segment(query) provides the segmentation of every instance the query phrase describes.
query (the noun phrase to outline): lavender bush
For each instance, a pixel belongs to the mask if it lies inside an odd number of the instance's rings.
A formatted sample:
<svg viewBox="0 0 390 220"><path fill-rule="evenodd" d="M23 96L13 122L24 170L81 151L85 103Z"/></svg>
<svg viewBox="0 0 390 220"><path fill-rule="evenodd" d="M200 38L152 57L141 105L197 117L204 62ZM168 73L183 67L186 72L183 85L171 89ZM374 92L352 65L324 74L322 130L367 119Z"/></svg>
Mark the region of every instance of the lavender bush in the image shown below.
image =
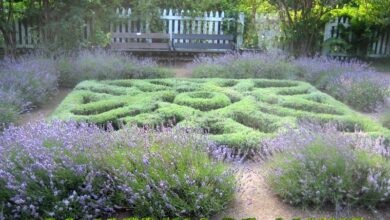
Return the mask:
<svg viewBox="0 0 390 220"><path fill-rule="evenodd" d="M325 91L339 100L350 105L351 106L356 109L367 112L371 112L382 106L388 93L388 87L389 85L388 80L384 79L383 76L378 75L374 72L346 72L341 74L330 79L328 83L325 88Z"/></svg>
<svg viewBox="0 0 390 220"><path fill-rule="evenodd" d="M231 53L216 57L199 56L191 65L195 67L193 77L210 77L233 78L256 78L279 79L293 78L297 73L296 68L289 63L287 56L277 52L268 54L258 53Z"/></svg>
<svg viewBox="0 0 390 220"><path fill-rule="evenodd" d="M296 130L290 130L283 136L265 142L263 146L263 153L274 154L268 163L271 171L269 177L270 185L277 194L282 197L285 202L295 205L323 207L327 205L332 205L338 210L348 207L365 207L374 208L380 205L384 205L390 201L390 151L383 143L382 138L374 139L362 133L345 134L337 131L337 126L333 125L320 126L313 124L307 124Z"/></svg>
<svg viewBox="0 0 390 220"><path fill-rule="evenodd" d="M170 71L164 68L158 67L157 63L151 59L138 59L128 55L105 51L106 50L99 50L92 51L83 51L69 55L65 55L59 58L57 67L60 73L60 85L66 87L72 87L79 82L89 79L101 80L106 79L121 79L144 78L162 78L174 75Z"/></svg>
<svg viewBox="0 0 390 220"><path fill-rule="evenodd" d="M52 59L49 59L39 54L34 54L21 57L17 59L12 59L6 58L0 61L0 97L1 101L0 106L0 112L2 113L0 117L0 124L11 122L16 118L18 114L45 103L57 90L57 75L55 63Z"/></svg>
<svg viewBox="0 0 390 220"><path fill-rule="evenodd" d="M298 67L300 73L297 77L311 83L321 90L331 95L337 99L347 104L360 111L371 112L376 110L383 105L388 92L389 82L380 74L376 72L365 63L357 60L345 61L344 62L324 57L317 57L313 58L299 58L293 61L294 65Z"/></svg>
<svg viewBox="0 0 390 220"><path fill-rule="evenodd" d="M361 72L372 71L368 64L357 60L341 61L327 57L312 57L314 58L306 57L301 57L296 59L292 60L292 64L297 67L299 71L298 78L299 79L306 81L314 85L319 89L324 90L331 78L339 76L341 74L348 72Z"/></svg>
<svg viewBox="0 0 390 220"><path fill-rule="evenodd" d="M47 217L85 219L110 215L119 210L127 212L129 216L208 216L223 209L232 197L234 181L230 171L220 162L210 160L206 150L209 143L206 137L190 130L161 128L159 132L133 127L128 127L116 132L109 125L106 131L92 125L83 123L54 121L50 123L39 122L21 127L9 127L0 137L0 208L0 219L41 218Z"/></svg>
<svg viewBox="0 0 390 220"><path fill-rule="evenodd" d="M283 79L294 79L306 81L312 84L322 91L327 93L358 110L369 112L374 111L383 105L389 85L388 81L383 79L383 76L370 68L368 64L357 60L345 61L341 61L325 57L316 57L312 58L306 57L291 59L284 55L279 53L260 54L256 53L246 53L240 54L234 53L225 55L218 57L200 57L191 64L194 69L194 77L211 77L234 78L260 78Z"/></svg>

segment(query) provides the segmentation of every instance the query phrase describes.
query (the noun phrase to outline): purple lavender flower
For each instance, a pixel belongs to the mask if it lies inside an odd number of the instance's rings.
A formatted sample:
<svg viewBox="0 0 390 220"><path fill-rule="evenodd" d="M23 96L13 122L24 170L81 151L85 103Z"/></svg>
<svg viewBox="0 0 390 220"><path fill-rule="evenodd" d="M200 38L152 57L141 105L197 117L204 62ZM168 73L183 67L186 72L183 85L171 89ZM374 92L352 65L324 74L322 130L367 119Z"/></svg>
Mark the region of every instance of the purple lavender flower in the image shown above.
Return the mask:
<svg viewBox="0 0 390 220"><path fill-rule="evenodd" d="M222 163L209 161L207 148L209 141L206 136L184 129L163 128L158 132L154 130L134 127L126 127L118 131L112 130L104 130L94 125L86 123L54 121L48 122L41 121L27 124L21 127L11 126L0 135L0 187L7 192L6 197L0 197L0 204L8 204L4 209L3 214L5 218L17 218L22 215L31 218L41 218L50 217L61 218L69 216L81 218L88 216L92 218L111 214L118 209L129 209L133 215L148 216L174 216L177 209L181 207L187 207L184 215L206 216L222 209L230 201L234 184L232 175ZM198 195L200 190L204 194L202 202L209 202L212 209L196 209L196 202L187 199L187 195ZM214 188L222 189L219 193L213 192ZM34 186L34 194L29 190ZM179 205L176 201L183 201Z"/></svg>

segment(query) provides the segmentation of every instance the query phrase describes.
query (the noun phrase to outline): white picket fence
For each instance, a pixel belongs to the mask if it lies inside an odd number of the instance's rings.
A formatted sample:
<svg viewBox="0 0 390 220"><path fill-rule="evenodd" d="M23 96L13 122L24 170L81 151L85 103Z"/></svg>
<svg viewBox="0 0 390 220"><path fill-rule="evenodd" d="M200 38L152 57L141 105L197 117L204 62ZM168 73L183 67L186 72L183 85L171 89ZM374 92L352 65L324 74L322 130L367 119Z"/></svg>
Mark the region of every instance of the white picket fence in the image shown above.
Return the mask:
<svg viewBox="0 0 390 220"><path fill-rule="evenodd" d="M35 45L39 43L39 31L36 31L36 30L33 25L26 22L19 21L15 21L14 23L15 37L16 43L17 41L16 47L19 48L34 48Z"/></svg>
<svg viewBox="0 0 390 220"><path fill-rule="evenodd" d="M198 34L223 35L232 31L237 34L237 46L242 45L243 33L243 29L232 30L232 28L236 27L234 18L229 18L225 17L225 13L216 11L204 12L202 16L191 16L191 11L165 9L160 11L160 18L163 24L162 33L173 34ZM148 20L142 22L132 19L132 12L130 8L128 9L117 9L117 12L125 22L120 22L119 24L111 25L111 33L150 33L150 25ZM244 24L244 14L240 12L239 18L237 22L243 26ZM121 42L125 39L117 38L112 38L113 42ZM186 40L183 39L175 39L175 43L178 42L182 43ZM216 40L214 43L218 43Z"/></svg>
<svg viewBox="0 0 390 220"><path fill-rule="evenodd" d="M383 32L377 31L376 30L375 37L373 40L370 44L370 48L368 52L368 56L371 57L381 57L390 56L390 30L388 30ZM339 38L342 30L340 30L339 25L343 25L346 29L350 26L349 19L346 17L338 17L328 22L325 27L324 34L324 41L325 41L332 38ZM344 56L342 55L347 56L347 54L339 54L337 55ZM351 35L350 38L352 37Z"/></svg>
<svg viewBox="0 0 390 220"><path fill-rule="evenodd" d="M165 9L160 11L160 18L163 24L162 33L175 34L204 34L223 35L229 33L233 33L237 35L237 46L240 47L242 45L244 20L244 14L240 12L238 21L233 18L225 17L225 13L216 11L204 12L202 16L188 16L192 13L190 11ZM132 12L130 8L126 9L122 8L123 9L117 9L117 13L121 19L118 23L110 25L111 33L150 33L150 25L149 21L142 21L132 18ZM36 25L26 23L20 21L16 21L14 26L16 35L17 48L35 48L39 42L40 37L40 33L37 29ZM86 22L83 35L87 40L90 36L90 31L93 24ZM125 39L117 38L113 38L112 42L121 42ZM178 39L174 41L183 42L184 40L182 39ZM238 22L239 25L234 25Z"/></svg>

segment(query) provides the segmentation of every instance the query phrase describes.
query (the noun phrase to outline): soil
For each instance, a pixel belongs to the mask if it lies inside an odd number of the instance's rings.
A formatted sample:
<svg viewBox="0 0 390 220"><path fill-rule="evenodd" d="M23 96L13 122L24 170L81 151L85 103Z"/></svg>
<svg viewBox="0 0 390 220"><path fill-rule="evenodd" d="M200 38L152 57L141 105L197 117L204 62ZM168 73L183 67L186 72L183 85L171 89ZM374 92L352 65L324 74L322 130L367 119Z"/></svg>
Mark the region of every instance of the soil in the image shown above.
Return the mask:
<svg viewBox="0 0 390 220"><path fill-rule="evenodd" d="M45 104L37 109L35 109L27 113L22 114L17 124L25 124L27 123L45 119L46 118L51 115L58 106L62 101L72 90L73 89L66 89L60 88L57 94L53 97Z"/></svg>
<svg viewBox="0 0 390 220"><path fill-rule="evenodd" d="M188 67L182 66L184 67L179 67L173 68L174 73L175 71L175 76L178 78L187 78L191 77L192 73L192 69L191 69Z"/></svg>

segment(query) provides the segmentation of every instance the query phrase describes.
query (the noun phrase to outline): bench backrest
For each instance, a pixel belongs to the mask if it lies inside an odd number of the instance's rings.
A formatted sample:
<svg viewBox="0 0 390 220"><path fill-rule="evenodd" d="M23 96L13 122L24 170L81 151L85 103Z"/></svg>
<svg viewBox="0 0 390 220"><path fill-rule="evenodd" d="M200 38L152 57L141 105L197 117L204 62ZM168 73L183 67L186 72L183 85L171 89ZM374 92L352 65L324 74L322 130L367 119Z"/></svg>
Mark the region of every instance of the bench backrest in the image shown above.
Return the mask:
<svg viewBox="0 0 390 220"><path fill-rule="evenodd" d="M171 35L163 33L111 33L114 40L110 47L114 50L133 51L169 51L202 52L218 52L227 51L235 49L234 39L233 35L221 35L199 34L173 34Z"/></svg>
<svg viewBox="0 0 390 220"><path fill-rule="evenodd" d="M211 51L209 52L216 51L223 51L232 50L235 48L233 35L220 35L198 34L172 34L172 47L177 51L192 51L196 52L199 51L204 52Z"/></svg>
<svg viewBox="0 0 390 220"><path fill-rule="evenodd" d="M123 50L144 51L154 51L152 50L159 51L170 50L170 38L169 34L159 33L112 33L112 37L116 40L111 44L111 48L115 50Z"/></svg>

